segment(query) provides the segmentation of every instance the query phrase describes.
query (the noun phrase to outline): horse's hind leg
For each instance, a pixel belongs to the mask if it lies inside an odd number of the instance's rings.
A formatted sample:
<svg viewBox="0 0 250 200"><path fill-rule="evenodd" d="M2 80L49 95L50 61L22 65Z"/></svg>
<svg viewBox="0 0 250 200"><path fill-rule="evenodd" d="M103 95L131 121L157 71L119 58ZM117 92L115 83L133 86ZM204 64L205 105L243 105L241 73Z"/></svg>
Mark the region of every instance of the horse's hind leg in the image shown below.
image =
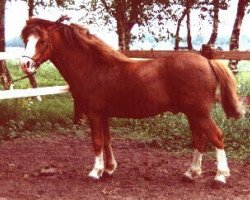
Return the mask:
<svg viewBox="0 0 250 200"><path fill-rule="evenodd" d="M201 153L199 154L198 152L198 157L202 155L199 155L203 152L205 145L204 141L206 137L216 148L217 166L217 173L214 180L222 183L226 183L226 178L230 175L230 171L228 167L226 156L224 149L224 144L222 138L222 133L220 129L219 129L210 115L199 115L201 116L191 117L189 116L188 118L192 132L194 144L194 147ZM191 167L192 169L192 164Z"/></svg>
<svg viewBox="0 0 250 200"><path fill-rule="evenodd" d="M104 172L110 175L114 172L117 166L117 163L114 156L111 144L112 140L111 135L109 129L108 123L108 119L105 119L103 124L103 128L104 144L104 148L106 157L105 168Z"/></svg>
<svg viewBox="0 0 250 200"><path fill-rule="evenodd" d="M228 165L226 154L224 149L224 145L222 135L223 135L222 132L217 126L214 121L214 120L211 119L211 130L207 135L210 142L215 146L216 152L217 167L217 171L216 175L214 179L216 182L225 183L226 183L226 178L230 176L230 171Z"/></svg>

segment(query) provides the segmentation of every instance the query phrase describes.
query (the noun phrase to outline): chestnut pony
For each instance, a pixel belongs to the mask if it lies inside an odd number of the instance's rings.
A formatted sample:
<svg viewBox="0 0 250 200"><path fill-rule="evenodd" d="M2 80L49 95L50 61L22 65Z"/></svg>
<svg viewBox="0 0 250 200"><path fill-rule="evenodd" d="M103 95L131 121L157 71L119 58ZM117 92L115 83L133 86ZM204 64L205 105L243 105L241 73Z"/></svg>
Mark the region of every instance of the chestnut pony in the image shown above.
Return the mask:
<svg viewBox="0 0 250 200"><path fill-rule="evenodd" d="M183 112L188 120L192 134L194 149L193 159L190 167L184 175L187 179L192 180L201 173L202 154L208 140L216 148L217 166L217 173L214 180L220 183L226 183L226 178L230 175L222 137L222 133L215 123L211 116L211 110L215 100L216 89L220 85L222 105L227 116L237 118L241 115L237 96L235 80L230 70L222 64L193 53L176 52L169 56L153 60L135 61L114 50L86 29L76 24L67 25L63 23L68 17L62 17L55 22L41 19L29 19L22 31L22 37L26 47L25 52L21 60L21 67L26 72L32 72L48 59L53 63L70 86L70 90L78 108L87 116L90 124L95 155L94 167L88 176L98 179L105 173L111 174L115 171L117 164L111 146L111 139L108 122L110 117L133 118L144 118L152 116L168 111L175 113ZM104 153L106 158L104 162Z"/></svg>

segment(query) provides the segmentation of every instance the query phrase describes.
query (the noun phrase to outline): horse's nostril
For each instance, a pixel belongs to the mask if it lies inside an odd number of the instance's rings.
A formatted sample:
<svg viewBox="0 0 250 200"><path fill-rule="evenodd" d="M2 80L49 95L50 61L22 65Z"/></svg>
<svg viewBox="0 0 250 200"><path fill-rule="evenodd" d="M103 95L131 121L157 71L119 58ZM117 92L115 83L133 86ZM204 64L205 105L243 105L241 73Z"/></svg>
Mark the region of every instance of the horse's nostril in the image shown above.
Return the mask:
<svg viewBox="0 0 250 200"><path fill-rule="evenodd" d="M29 62L31 61L27 61L26 66L28 68L29 68L31 63Z"/></svg>

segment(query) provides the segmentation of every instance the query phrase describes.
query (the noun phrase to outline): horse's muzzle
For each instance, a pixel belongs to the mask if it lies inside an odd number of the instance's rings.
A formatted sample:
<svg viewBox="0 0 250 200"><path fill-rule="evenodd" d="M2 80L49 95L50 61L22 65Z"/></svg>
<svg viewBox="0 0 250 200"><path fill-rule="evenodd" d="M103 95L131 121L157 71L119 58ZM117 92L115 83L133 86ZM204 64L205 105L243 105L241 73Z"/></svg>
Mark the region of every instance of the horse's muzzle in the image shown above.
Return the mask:
<svg viewBox="0 0 250 200"><path fill-rule="evenodd" d="M33 73L35 72L38 65L38 63L36 62L31 58L27 56L22 56L21 60L20 61L21 69L26 73Z"/></svg>

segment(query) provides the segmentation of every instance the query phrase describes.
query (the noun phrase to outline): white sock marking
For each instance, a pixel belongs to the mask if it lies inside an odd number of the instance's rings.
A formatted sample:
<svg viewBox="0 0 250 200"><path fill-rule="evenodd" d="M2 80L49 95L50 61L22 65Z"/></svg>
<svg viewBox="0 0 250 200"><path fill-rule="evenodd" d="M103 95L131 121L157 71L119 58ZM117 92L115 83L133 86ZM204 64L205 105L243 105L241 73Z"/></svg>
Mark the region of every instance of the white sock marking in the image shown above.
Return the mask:
<svg viewBox="0 0 250 200"><path fill-rule="evenodd" d="M193 159L190 167L186 173L184 174L191 179L193 179L193 177L198 175L199 176L200 176L202 172L201 169L202 157L202 153L200 153L196 148L193 153Z"/></svg>
<svg viewBox="0 0 250 200"><path fill-rule="evenodd" d="M95 178L95 179L99 179L102 175L104 168L104 161L103 152L101 152L100 155L95 157L95 162L93 170L89 173L89 176Z"/></svg>
<svg viewBox="0 0 250 200"><path fill-rule="evenodd" d="M220 149L216 148L217 167L217 173L215 177L215 180L225 183L226 183L226 177L230 176L230 172L227 161L226 155L224 149Z"/></svg>

